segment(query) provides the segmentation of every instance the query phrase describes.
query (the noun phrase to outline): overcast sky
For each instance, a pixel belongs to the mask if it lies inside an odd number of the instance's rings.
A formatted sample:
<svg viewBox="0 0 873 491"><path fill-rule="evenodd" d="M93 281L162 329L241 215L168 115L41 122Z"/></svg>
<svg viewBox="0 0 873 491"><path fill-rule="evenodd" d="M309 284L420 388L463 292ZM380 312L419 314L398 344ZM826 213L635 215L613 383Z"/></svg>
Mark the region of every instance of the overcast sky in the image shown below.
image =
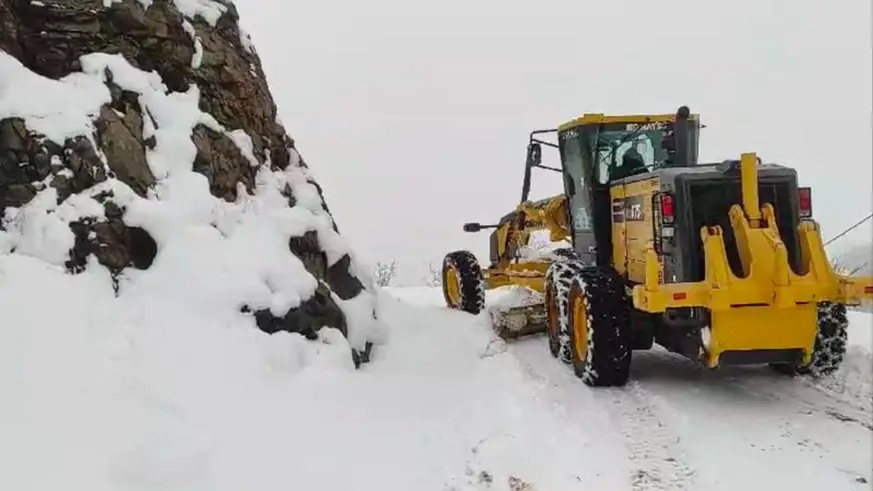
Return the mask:
<svg viewBox="0 0 873 491"><path fill-rule="evenodd" d="M440 260L447 251L466 247L487 258L487 234L463 234L463 221L493 221L518 203L527 134L532 129L552 127L586 112L624 113L669 112L686 103L705 123L700 152L705 160L737 159L741 151L758 151L764 160L796 166L803 185L813 185L814 207L827 239L870 212L873 207L873 156L871 152L871 2L867 0L747 0L726 2L626 0L509 2L496 0L421 2L394 0L299 2L237 0L242 26L251 33L285 125L322 185L341 231L365 260ZM557 175L541 170L539 195L561 189ZM871 241L871 226L849 238Z"/></svg>

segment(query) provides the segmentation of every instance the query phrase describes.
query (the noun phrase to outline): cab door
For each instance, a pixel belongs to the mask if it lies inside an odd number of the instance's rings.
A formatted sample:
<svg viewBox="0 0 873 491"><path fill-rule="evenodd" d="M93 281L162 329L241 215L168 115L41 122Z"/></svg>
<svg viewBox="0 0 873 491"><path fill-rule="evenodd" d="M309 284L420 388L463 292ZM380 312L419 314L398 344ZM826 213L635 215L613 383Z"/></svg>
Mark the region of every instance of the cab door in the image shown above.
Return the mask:
<svg viewBox="0 0 873 491"><path fill-rule="evenodd" d="M559 136L559 147L565 183L564 184L569 212L570 224L574 248L586 264L593 265L597 263L597 240L595 232L595 215L593 207L590 170L590 166L586 166L585 149L582 143L581 131L575 128L563 132Z"/></svg>

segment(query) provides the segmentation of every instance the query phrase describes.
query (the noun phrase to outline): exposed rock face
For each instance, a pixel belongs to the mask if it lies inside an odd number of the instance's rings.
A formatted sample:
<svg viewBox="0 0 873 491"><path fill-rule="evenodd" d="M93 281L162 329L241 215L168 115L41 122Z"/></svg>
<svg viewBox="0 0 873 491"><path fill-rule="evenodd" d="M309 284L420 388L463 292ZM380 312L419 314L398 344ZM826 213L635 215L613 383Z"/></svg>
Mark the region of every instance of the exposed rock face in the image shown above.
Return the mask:
<svg viewBox="0 0 873 491"><path fill-rule="evenodd" d="M194 129L191 139L198 150L192 168L207 177L212 194L231 203L237 198L241 187L252 193L258 165L266 163L275 170L294 165L305 167L281 124L257 54L239 28L236 8L229 2L199 2L201 10L181 12L174 0L44 0L38 1L0 0L0 48L38 74L57 80L81 69L80 56L96 52L119 54L139 70L157 72L170 91L186 92L192 84L200 89L200 110L213 116L224 127L243 131L251 140L251 148L246 152L227 134L217 132L201 124ZM0 119L0 211L28 203L41 190L48 176L60 202L114 176L144 198L157 181L147 162L147 149L155 148L154 138L143 138L145 124L155 124L141 106L137 94L120 88L106 73L112 101L103 107L94 123L96 149L86 136L55 143L29 130L21 118ZM265 310L254 312L259 327L268 332L279 330L298 332L310 337L323 326L335 327L346 333L346 321L330 292L347 301L361 293L363 285L350 271L350 260L347 255L330 266L315 232L310 231L299 237L292 237L288 246L320 284L314 296L279 319ZM127 268L148 269L159 249L146 230L124 224L124 208L114 203L110 192L97 199L104 205L105 219L76 221L70 225L76 239L66 267L75 274L85 266L89 254L94 256L115 275ZM289 188L285 194L293 207L297 199Z"/></svg>

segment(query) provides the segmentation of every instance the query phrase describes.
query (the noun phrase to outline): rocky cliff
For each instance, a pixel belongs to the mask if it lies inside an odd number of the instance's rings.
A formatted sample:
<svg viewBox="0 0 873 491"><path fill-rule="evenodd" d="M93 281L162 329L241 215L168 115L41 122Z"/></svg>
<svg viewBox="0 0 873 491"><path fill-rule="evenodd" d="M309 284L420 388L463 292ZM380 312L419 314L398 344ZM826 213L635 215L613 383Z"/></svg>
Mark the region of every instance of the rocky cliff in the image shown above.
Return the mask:
<svg viewBox="0 0 873 491"><path fill-rule="evenodd" d="M290 331L315 339L323 326L335 327L351 341L356 363L375 336L368 326L375 318L369 295L326 205L321 190L280 122L259 58L248 36L239 29L237 8L226 0L0 0L0 161L0 253L25 254L65 268L73 275L99 265L109 270L119 297L148 279L146 273L163 259L167 262L198 243L181 239L211 233L208 249L230 248L210 263L209 268L246 267L239 255L260 255L260 262L251 266L252 288L235 294L217 290L214 295L234 303L236 312L252 316L263 332ZM270 263L258 247L273 247L271 240L282 240L281 249L293 255L276 263ZM258 223L264 233L255 242L243 242L243 230ZM178 281L191 288L212 291L217 285L200 285L191 277ZM188 251L184 263L198 262L201 251Z"/></svg>

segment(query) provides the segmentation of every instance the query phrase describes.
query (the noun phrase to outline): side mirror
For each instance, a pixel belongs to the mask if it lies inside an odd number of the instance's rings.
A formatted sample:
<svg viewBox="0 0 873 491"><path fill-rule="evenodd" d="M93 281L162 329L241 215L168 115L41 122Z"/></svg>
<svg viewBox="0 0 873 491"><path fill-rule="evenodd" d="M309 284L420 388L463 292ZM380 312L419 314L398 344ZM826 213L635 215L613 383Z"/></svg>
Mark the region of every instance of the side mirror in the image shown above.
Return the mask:
<svg viewBox="0 0 873 491"><path fill-rule="evenodd" d="M541 157L542 151L540 143L529 143L528 149L527 162L528 166L536 166L541 164Z"/></svg>
<svg viewBox="0 0 873 491"><path fill-rule="evenodd" d="M470 223L465 223L463 226L463 230L466 232L470 233L474 232L478 232L482 229L482 225L479 223L472 222Z"/></svg>

